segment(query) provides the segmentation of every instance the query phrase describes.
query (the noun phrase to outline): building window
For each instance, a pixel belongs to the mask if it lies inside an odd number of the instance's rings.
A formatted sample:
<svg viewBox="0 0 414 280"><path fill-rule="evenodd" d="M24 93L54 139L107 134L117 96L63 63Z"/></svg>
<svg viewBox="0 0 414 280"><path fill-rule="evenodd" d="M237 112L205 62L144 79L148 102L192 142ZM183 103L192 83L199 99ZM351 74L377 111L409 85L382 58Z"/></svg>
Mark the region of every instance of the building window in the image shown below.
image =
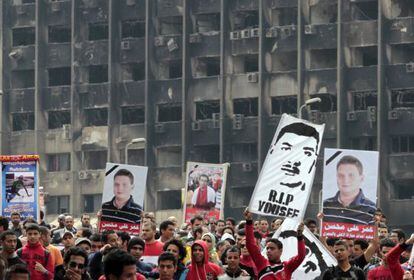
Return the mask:
<svg viewBox="0 0 414 280"><path fill-rule="evenodd" d="M159 34L162 35L176 35L180 34L181 36L183 29L183 20L182 16L174 16L170 17L166 17L158 18L159 20Z"/></svg>
<svg viewBox="0 0 414 280"><path fill-rule="evenodd" d="M28 113L12 113L12 127L13 131L33 130L34 130L34 114L35 113L32 112Z"/></svg>
<svg viewBox="0 0 414 280"><path fill-rule="evenodd" d="M393 198L396 199L414 199L414 188L412 187L414 182L411 180L406 180L408 181L394 182L393 183Z"/></svg>
<svg viewBox="0 0 414 280"><path fill-rule="evenodd" d="M367 150L376 151L377 149L377 138L375 137L361 137L359 138L353 138L351 141L351 145L352 149L363 150Z"/></svg>
<svg viewBox="0 0 414 280"><path fill-rule="evenodd" d="M195 146L191 152L190 150L190 159L193 161L205 162L214 163L219 163L220 159L220 149L219 145L204 145L200 146Z"/></svg>
<svg viewBox="0 0 414 280"><path fill-rule="evenodd" d="M212 14L202 14L196 15L196 31L194 32L201 32L199 33L214 31L219 31L220 29L220 15L219 13L216 13Z"/></svg>
<svg viewBox="0 0 414 280"><path fill-rule="evenodd" d="M83 196L84 203L84 207L83 212L86 213L96 213L100 208L101 210L102 200L102 195L100 194L89 194Z"/></svg>
<svg viewBox="0 0 414 280"><path fill-rule="evenodd" d="M255 10L251 11L241 11L235 14L233 18L234 28L234 30L238 30L242 29L258 27L259 25L259 15L258 10Z"/></svg>
<svg viewBox="0 0 414 280"><path fill-rule="evenodd" d="M48 39L49 43L64 43L71 42L71 30L70 26L66 25L57 25L53 26L49 26L48 31Z"/></svg>
<svg viewBox="0 0 414 280"><path fill-rule="evenodd" d="M258 98L242 98L240 99L234 99L233 102L233 113L236 114L240 114L246 116L244 117L254 116L258 116Z"/></svg>
<svg viewBox="0 0 414 280"><path fill-rule="evenodd" d="M70 111L48 111L48 128L50 129L54 129L61 128L66 124L70 124L71 122L71 118Z"/></svg>
<svg viewBox="0 0 414 280"><path fill-rule="evenodd" d="M124 64L120 67L122 67L122 80L127 81L141 81L145 79L145 63L127 63L129 64Z"/></svg>
<svg viewBox="0 0 414 280"><path fill-rule="evenodd" d="M212 101L208 101L196 102L196 120L214 119L213 118L213 114L219 114L220 112L220 101L218 100L210 100Z"/></svg>
<svg viewBox="0 0 414 280"><path fill-rule="evenodd" d="M89 41L104 40L108 39L109 30L108 28L108 24L106 23L89 23L89 38L88 36Z"/></svg>
<svg viewBox="0 0 414 280"><path fill-rule="evenodd" d="M64 171L69 171L70 169L70 153L62 153L60 154L51 154L47 155L47 170L51 172Z"/></svg>
<svg viewBox="0 0 414 280"><path fill-rule="evenodd" d="M69 205L70 196L49 196L45 203L48 211L47 210L48 214L61 214L70 212Z"/></svg>
<svg viewBox="0 0 414 280"><path fill-rule="evenodd" d="M233 143L231 147L232 147L232 161L235 162L248 162L257 161L258 157L257 148L257 143Z"/></svg>
<svg viewBox="0 0 414 280"><path fill-rule="evenodd" d="M315 98L317 97L321 99L321 102L318 102L310 105L310 109L315 111L324 112L336 112L337 110L337 100L336 95L335 95L327 93L325 94L315 94L310 97Z"/></svg>
<svg viewBox="0 0 414 280"><path fill-rule="evenodd" d="M123 21L122 24L122 32L121 37L124 38L140 38L145 37L145 21Z"/></svg>
<svg viewBox="0 0 414 280"><path fill-rule="evenodd" d="M357 92L353 92L351 93L353 104L353 110L356 111L367 110L368 107L377 106L377 95L376 91L359 91Z"/></svg>
<svg viewBox="0 0 414 280"><path fill-rule="evenodd" d="M13 42L13 46L23 46L34 45L35 43L35 28L33 27L24 27L20 28L15 28L12 30Z"/></svg>
<svg viewBox="0 0 414 280"><path fill-rule="evenodd" d="M181 154L182 152L181 147L173 146L169 147L167 147L157 148L156 153L156 167L165 167L180 166L181 164Z"/></svg>
<svg viewBox="0 0 414 280"><path fill-rule="evenodd" d="M33 88L35 84L35 74L34 70L17 70L19 71L14 71L13 70L11 79L12 87L16 89L21 88Z"/></svg>
<svg viewBox="0 0 414 280"><path fill-rule="evenodd" d="M325 69L336 68L337 62L337 50L335 49L315 49L309 51L310 58L310 62L309 69Z"/></svg>
<svg viewBox="0 0 414 280"><path fill-rule="evenodd" d="M108 66L106 65L92 65L90 66L89 67L89 83L93 84L96 83L103 83L108 82Z"/></svg>
<svg viewBox="0 0 414 280"><path fill-rule="evenodd" d="M125 149L120 150L120 158L121 162L127 162L132 165L144 166L145 164L145 150L144 148L138 149L132 147L128 148L128 160L126 161L125 158Z"/></svg>
<svg viewBox="0 0 414 280"><path fill-rule="evenodd" d="M121 110L121 123L124 124L144 123L145 121L145 108L143 107L122 107Z"/></svg>
<svg viewBox="0 0 414 280"><path fill-rule="evenodd" d="M413 153L414 151L414 136L406 135L403 135L399 136L392 136L391 139L391 153Z"/></svg>
<svg viewBox="0 0 414 280"><path fill-rule="evenodd" d="M106 150L104 151L85 151L84 154L84 158L87 171L88 170L97 170L104 169L106 168L107 156L107 152Z"/></svg>
<svg viewBox="0 0 414 280"><path fill-rule="evenodd" d="M230 204L232 208L239 208L248 206L254 189L254 187L238 187L236 188L231 188L230 191Z"/></svg>
<svg viewBox="0 0 414 280"><path fill-rule="evenodd" d="M108 124L108 109L106 108L99 108L95 109L85 109L86 121L86 126L107 126Z"/></svg>
<svg viewBox="0 0 414 280"><path fill-rule="evenodd" d="M272 115L282 115L283 113L292 114L296 114L297 112L297 97L295 96L285 96L281 97L272 97L271 100L271 105Z"/></svg>
<svg viewBox="0 0 414 280"><path fill-rule="evenodd" d="M402 89L400 90L392 90L391 93L391 106L393 109L396 108L410 108L414 107L414 89Z"/></svg>
<svg viewBox="0 0 414 280"><path fill-rule="evenodd" d="M69 67L61 67L59 68L52 68L48 69L49 78L48 81L49 86L57 86L70 85L71 83L71 68Z"/></svg>
<svg viewBox="0 0 414 280"><path fill-rule="evenodd" d="M244 67L245 73L254 72L258 72L259 68L258 57L258 55L246 55L244 58Z"/></svg>
<svg viewBox="0 0 414 280"><path fill-rule="evenodd" d="M182 204L181 199L181 190L167 190L163 191L158 191L157 194L157 209L162 210L177 209L181 209Z"/></svg>
<svg viewBox="0 0 414 280"><path fill-rule="evenodd" d="M218 57L198 57L197 60L196 67L194 67L194 71L193 76L196 77L201 77L216 76L220 75L220 58Z"/></svg>
<svg viewBox="0 0 414 280"><path fill-rule="evenodd" d="M162 122L181 121L182 117L182 109L181 104L173 103L170 103L166 104L159 104L158 107L158 115L157 122Z"/></svg>
<svg viewBox="0 0 414 280"><path fill-rule="evenodd" d="M377 20L378 16L378 2L376 1L359 1L361 2L356 2L352 3L351 1L351 15L352 19L357 21L366 20Z"/></svg>
<svg viewBox="0 0 414 280"><path fill-rule="evenodd" d="M180 60L171 60L168 65L168 69L169 79L174 79L183 77L182 76L182 61Z"/></svg>

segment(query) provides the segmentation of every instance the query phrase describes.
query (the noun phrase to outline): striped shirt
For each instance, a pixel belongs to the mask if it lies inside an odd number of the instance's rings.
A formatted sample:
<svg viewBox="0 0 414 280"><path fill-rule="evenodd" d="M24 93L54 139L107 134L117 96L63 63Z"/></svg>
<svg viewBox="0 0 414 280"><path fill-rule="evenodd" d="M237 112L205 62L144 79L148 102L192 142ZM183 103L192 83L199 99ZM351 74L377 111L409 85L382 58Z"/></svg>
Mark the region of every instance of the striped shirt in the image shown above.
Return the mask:
<svg viewBox="0 0 414 280"><path fill-rule="evenodd" d="M376 204L365 197L361 189L358 195L350 205L345 207L340 203L339 198L339 190L334 197L326 199L323 204L323 210L324 216L323 221L326 222L349 223L354 224L364 224L366 225L374 223L373 219L374 213L376 210Z"/></svg>
<svg viewBox="0 0 414 280"><path fill-rule="evenodd" d="M124 223L140 223L141 219L142 207L134 202L132 197L132 195L128 201L122 208L118 209L114 204L115 196L111 201L105 202L102 206L102 214L101 221L115 222Z"/></svg>

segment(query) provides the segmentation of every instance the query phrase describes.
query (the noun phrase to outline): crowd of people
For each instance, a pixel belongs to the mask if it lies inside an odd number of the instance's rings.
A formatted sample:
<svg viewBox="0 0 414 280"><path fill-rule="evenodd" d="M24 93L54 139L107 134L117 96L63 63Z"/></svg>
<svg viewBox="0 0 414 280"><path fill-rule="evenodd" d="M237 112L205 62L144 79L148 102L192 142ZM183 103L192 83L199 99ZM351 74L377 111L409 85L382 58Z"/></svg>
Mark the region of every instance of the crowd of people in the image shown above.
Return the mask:
<svg viewBox="0 0 414 280"><path fill-rule="evenodd" d="M283 244L277 238L273 238L274 233L283 223L283 219L274 219L270 224L266 218L253 219L253 215L246 210L244 214L244 220L237 223L234 218L228 217L224 220L206 220L199 216L193 217L190 222L179 225L175 216L162 221L156 221L154 213L143 213L139 237L127 233L110 230L99 232L87 213L80 217L80 227L75 228L75 219L70 215L59 215L58 220L59 225L53 228L43 220L42 214L40 223L30 218L23 220L18 212L12 213L10 218L0 217L0 280L19 280L28 279L37 280L60 279L80 280L153 279L170 280L187 279L191 280L230 279L290 279L295 270L301 265L307 253L303 233L305 224L321 241L337 260L337 266L330 267L321 274L320 279L391 279L414 279L410 258L414 236L409 237L400 229L390 229L386 226L383 213L378 210L375 216L378 232L373 240L326 238L318 236L318 219L309 219L299 225L296 231L297 243L297 255L286 261L282 261Z"/></svg>

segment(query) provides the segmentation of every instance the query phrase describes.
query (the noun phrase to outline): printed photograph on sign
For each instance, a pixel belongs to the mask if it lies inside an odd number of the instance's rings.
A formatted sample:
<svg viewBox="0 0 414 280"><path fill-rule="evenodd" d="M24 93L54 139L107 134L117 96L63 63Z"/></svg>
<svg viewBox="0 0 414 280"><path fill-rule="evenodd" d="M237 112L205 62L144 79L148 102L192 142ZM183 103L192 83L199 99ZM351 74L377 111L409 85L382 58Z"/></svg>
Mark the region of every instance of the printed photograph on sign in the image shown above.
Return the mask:
<svg viewBox="0 0 414 280"><path fill-rule="evenodd" d="M284 114L281 119L275 134L259 177L249 205L249 210L253 213L261 215L275 216L299 219L303 217L312 186L314 174L316 167L316 162L321 144L324 129L324 125L318 125Z"/></svg>
<svg viewBox="0 0 414 280"><path fill-rule="evenodd" d="M378 152L374 151L349 150L333 149L325 149L322 196L323 202L323 218L322 235L332 237L361 238L373 238L374 232L374 213L376 209L378 174Z"/></svg>
<svg viewBox="0 0 414 280"><path fill-rule="evenodd" d="M11 203L26 202L35 202L34 191L34 172L16 172L14 173L6 173L6 199L8 203L13 202Z"/></svg>
<svg viewBox="0 0 414 280"><path fill-rule="evenodd" d="M101 210L102 212L100 226L100 230L120 230L134 234L139 233L141 219L141 215L143 211L143 205L146 186L146 181L148 168L146 167L121 164L107 163L105 177Z"/></svg>
<svg viewBox="0 0 414 280"><path fill-rule="evenodd" d="M185 221L188 222L193 216L200 215L209 220L219 220L222 213L224 199L226 178L227 174L227 164L212 164L204 163L188 162L187 165L186 190L184 208L184 213Z"/></svg>

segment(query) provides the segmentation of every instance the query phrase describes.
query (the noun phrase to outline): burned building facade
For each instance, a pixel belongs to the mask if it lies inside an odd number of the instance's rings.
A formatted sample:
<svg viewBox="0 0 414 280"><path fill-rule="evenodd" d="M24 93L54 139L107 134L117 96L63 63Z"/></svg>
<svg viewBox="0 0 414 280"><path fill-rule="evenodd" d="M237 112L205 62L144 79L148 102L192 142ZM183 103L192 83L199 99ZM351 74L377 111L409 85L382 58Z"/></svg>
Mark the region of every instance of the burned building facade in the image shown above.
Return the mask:
<svg viewBox="0 0 414 280"><path fill-rule="evenodd" d="M309 107L303 116L316 123L327 123L322 147L337 147L381 151L379 205L387 213L390 224L410 226L405 214L414 212L414 134L411 130L414 116L414 2L409 0L102 0L2 0L1 5L1 117L1 154L39 153L41 157L41 183L48 195L46 201L49 214L95 212L99 209L106 162L128 162L150 167L146 203L147 210L181 209L181 190L184 185L185 162L230 162L225 214L241 218L241 211L248 203L269 145L282 113L296 114L298 108L309 98L320 97L322 102ZM309 205L308 214L315 214L319 208L322 171L319 165ZM145 138L146 144L135 145L132 139Z"/></svg>

